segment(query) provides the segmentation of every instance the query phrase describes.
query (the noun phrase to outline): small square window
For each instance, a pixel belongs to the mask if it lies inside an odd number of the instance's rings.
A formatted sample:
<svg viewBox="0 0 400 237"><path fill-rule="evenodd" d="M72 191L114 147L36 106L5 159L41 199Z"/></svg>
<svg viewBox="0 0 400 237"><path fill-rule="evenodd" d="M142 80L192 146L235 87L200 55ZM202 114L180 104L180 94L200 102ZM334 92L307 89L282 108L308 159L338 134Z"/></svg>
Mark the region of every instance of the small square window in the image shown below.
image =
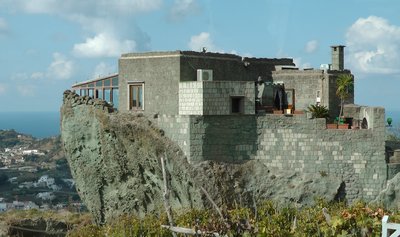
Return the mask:
<svg viewBox="0 0 400 237"><path fill-rule="evenodd" d="M244 112L244 97L231 97L231 113L234 114L243 114Z"/></svg>

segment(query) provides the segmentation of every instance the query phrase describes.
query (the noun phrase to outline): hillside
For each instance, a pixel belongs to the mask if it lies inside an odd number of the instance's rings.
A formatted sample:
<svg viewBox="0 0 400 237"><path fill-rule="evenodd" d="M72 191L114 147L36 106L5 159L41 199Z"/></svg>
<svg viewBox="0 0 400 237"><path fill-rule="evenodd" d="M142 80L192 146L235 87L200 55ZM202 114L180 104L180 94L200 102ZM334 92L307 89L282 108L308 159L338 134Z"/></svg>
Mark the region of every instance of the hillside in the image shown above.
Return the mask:
<svg viewBox="0 0 400 237"><path fill-rule="evenodd" d="M58 206L66 206L69 201L79 201L65 156L61 148L60 136L41 139L34 138L30 135L22 134L12 130L0 130L0 203L4 203L7 209L24 209L45 207L50 208L59 204Z"/></svg>

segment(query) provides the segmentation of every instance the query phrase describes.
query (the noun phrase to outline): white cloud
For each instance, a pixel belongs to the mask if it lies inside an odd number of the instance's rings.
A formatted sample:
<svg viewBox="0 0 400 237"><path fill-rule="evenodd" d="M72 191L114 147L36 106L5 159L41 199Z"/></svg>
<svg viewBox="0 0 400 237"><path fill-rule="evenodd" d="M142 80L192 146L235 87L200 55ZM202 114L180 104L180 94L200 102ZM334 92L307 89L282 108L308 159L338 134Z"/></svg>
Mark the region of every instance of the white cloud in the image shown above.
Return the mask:
<svg viewBox="0 0 400 237"><path fill-rule="evenodd" d="M162 4L162 0L120 0L116 1L104 0L70 0L66 1L54 0L37 0L33 1L19 0L2 0L4 5L16 10L22 10L28 13L44 13L48 14L71 15L78 14L76 15L97 16L114 16L124 14L129 14L154 10L160 8Z"/></svg>
<svg viewBox="0 0 400 237"><path fill-rule="evenodd" d="M72 75L74 71L74 63L66 58L65 56L57 52L53 54L53 61L50 65L47 70L46 76L51 79L69 79ZM37 73L38 75L41 73Z"/></svg>
<svg viewBox="0 0 400 237"><path fill-rule="evenodd" d="M93 78L96 78L101 76L105 76L117 72L117 70L115 66L114 65L110 65L104 62L101 62L96 66L93 74Z"/></svg>
<svg viewBox="0 0 400 237"><path fill-rule="evenodd" d="M19 0L1 0L0 7L4 6L12 9L15 11L21 11L33 14L47 14L59 16L79 24L85 32L85 34L90 36L85 39L81 42L74 45L73 52L80 56L87 57L119 56L120 52L128 52L134 50L148 50L150 43L150 37L137 26L134 21L135 15L145 12L157 10L161 8L163 4L163 0L120 0L116 1L104 0L70 0L66 1L54 0L37 0L33 1Z"/></svg>
<svg viewBox="0 0 400 237"><path fill-rule="evenodd" d="M316 51L318 48L318 41L314 40L310 40L312 41L307 42L305 47L305 51L308 53L312 53Z"/></svg>
<svg viewBox="0 0 400 237"><path fill-rule="evenodd" d="M30 77L32 79L37 80L35 79L40 79L45 78L45 74L42 72L35 72L31 74Z"/></svg>
<svg viewBox="0 0 400 237"><path fill-rule="evenodd" d="M20 95L27 97L30 97L35 95L36 93L36 87L33 85L25 84L23 85L17 85L17 91L18 91Z"/></svg>
<svg viewBox="0 0 400 237"><path fill-rule="evenodd" d="M173 5L169 12L168 19L169 19L173 21L178 21L183 20L186 16L198 13L201 10L199 6L195 0L175 0Z"/></svg>
<svg viewBox="0 0 400 237"><path fill-rule="evenodd" d="M23 73L16 73L11 76L11 80L18 80L16 81L21 80L25 80L29 78L29 75L27 73L21 72Z"/></svg>
<svg viewBox="0 0 400 237"><path fill-rule="evenodd" d="M390 74L400 73L400 27L395 25L391 25L386 19L375 16L370 16L367 18L360 18L347 30L346 37L346 45L348 46L347 61L355 71L362 73L367 73Z"/></svg>
<svg viewBox="0 0 400 237"><path fill-rule="evenodd" d="M16 81L29 80L50 79L62 79L60 80L69 79L73 75L75 66L73 61L69 60L63 55L57 52L53 53L53 60L47 68L46 72L39 72L39 71L31 73L21 72L23 73L16 73L12 75L11 79ZM19 91L23 91L21 88ZM24 94L29 94L27 93L21 93Z"/></svg>
<svg viewBox="0 0 400 237"><path fill-rule="evenodd" d="M189 48L194 51L201 51L203 47L207 47L207 51L219 51L214 44L209 33L207 32L202 32L198 35L195 35L191 37L190 41L188 44Z"/></svg>
<svg viewBox="0 0 400 237"><path fill-rule="evenodd" d="M77 44L74 45L73 51L75 55L83 57L118 57L121 53L125 52L129 52L135 50L136 45L135 41L129 40L121 41L108 34L103 33L91 38L87 38L85 43Z"/></svg>
<svg viewBox="0 0 400 237"><path fill-rule="evenodd" d="M298 58L293 58L293 61L296 66L297 67L302 69L306 68L310 68L312 67L311 63L307 62L303 62L303 59L300 57L296 57Z"/></svg>

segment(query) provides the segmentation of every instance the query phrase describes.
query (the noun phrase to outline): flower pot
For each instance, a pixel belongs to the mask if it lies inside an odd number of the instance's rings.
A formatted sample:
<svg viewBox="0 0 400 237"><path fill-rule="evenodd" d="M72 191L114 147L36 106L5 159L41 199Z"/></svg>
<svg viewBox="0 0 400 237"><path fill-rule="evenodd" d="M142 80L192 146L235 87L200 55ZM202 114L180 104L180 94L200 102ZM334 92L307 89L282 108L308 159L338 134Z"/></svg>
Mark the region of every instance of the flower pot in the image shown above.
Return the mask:
<svg viewBox="0 0 400 237"><path fill-rule="evenodd" d="M338 125L335 123L331 124L326 124L326 128L329 129L337 129Z"/></svg>
<svg viewBox="0 0 400 237"><path fill-rule="evenodd" d="M344 124L340 124L338 125L338 129L349 129L349 124L345 123Z"/></svg>

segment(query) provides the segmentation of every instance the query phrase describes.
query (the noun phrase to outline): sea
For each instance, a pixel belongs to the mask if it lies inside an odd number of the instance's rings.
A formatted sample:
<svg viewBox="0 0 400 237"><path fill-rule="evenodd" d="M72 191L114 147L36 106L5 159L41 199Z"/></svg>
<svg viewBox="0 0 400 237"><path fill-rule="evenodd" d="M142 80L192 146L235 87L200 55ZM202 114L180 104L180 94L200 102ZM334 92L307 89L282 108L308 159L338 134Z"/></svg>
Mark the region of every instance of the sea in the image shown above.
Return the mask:
<svg viewBox="0 0 400 237"><path fill-rule="evenodd" d="M400 127L400 110L387 110L386 112L385 110L386 119L389 118L393 119L392 120L392 125L398 127Z"/></svg>
<svg viewBox="0 0 400 237"><path fill-rule="evenodd" d="M6 130L13 129L18 132L24 134L31 135L37 138L45 138L60 135L60 112L58 111L50 112L0 112L0 130Z"/></svg>

